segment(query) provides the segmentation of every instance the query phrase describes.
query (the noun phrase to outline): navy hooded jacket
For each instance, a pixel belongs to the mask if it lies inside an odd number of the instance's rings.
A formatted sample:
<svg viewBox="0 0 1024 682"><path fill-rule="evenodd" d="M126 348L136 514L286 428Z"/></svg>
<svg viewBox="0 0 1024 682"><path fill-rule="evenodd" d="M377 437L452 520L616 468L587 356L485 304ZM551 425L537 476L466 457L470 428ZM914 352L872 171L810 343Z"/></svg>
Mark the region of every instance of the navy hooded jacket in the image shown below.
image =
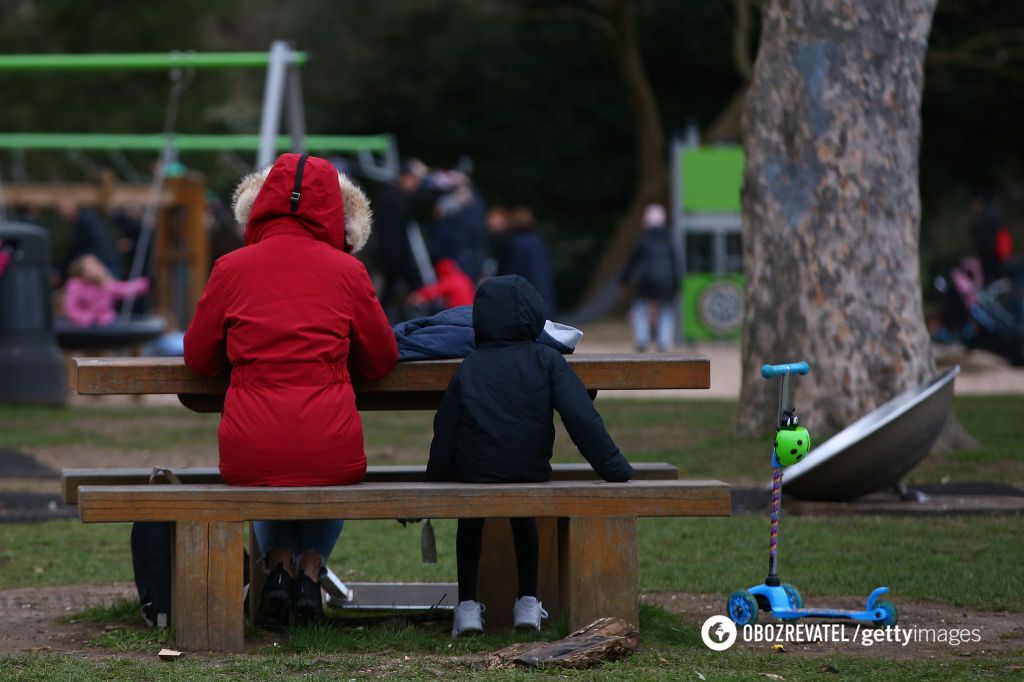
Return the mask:
<svg viewBox="0 0 1024 682"><path fill-rule="evenodd" d="M472 310L477 349L464 360L449 385L434 420L434 433L425 480L488 483L549 481L551 474L550 462L555 434L552 414L557 409L572 440L599 475L607 481L626 481L633 477L633 469L608 434L581 381L556 349L535 342L544 324L544 302L532 285L520 276L490 278L478 288Z"/></svg>

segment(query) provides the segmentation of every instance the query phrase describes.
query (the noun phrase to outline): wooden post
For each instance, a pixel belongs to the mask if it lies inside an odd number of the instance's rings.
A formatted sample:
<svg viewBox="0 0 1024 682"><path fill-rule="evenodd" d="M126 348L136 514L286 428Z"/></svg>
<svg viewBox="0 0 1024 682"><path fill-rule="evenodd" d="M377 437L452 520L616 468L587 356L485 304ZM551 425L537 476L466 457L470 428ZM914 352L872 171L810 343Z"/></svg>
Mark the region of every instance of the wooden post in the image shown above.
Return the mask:
<svg viewBox="0 0 1024 682"><path fill-rule="evenodd" d="M577 630L602 617L620 618L635 625L639 626L639 597L637 579L636 517L572 517L559 519L559 558L561 606L567 615L569 630Z"/></svg>
<svg viewBox="0 0 1024 682"><path fill-rule="evenodd" d="M185 521L175 523L172 572L172 618L175 629L176 647L185 650L205 650L240 652L244 650L243 585L243 522L217 522Z"/></svg>
<svg viewBox="0 0 1024 682"><path fill-rule="evenodd" d="M482 552L478 582L478 600L487 606L486 625L487 630L511 628L513 624L512 608L518 596L518 578L516 558L509 519L503 518L488 518L484 526ZM538 583L538 598L544 605L551 619L559 617L560 598L558 564L558 519L549 517L537 518L539 542Z"/></svg>
<svg viewBox="0 0 1024 682"><path fill-rule="evenodd" d="M254 522L250 521L249 526L250 531L249 552L249 617L254 623L260 606L263 588L267 575L264 564L261 560L262 553L258 543L254 528Z"/></svg>

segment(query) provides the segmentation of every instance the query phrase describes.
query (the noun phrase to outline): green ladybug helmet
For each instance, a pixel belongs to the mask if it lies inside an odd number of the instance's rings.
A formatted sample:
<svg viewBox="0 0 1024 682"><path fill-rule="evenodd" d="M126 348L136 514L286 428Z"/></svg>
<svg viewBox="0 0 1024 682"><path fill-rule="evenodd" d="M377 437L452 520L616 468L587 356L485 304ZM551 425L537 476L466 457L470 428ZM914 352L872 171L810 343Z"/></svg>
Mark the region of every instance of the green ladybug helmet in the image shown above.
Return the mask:
<svg viewBox="0 0 1024 682"><path fill-rule="evenodd" d="M811 442L807 429L801 426L779 429L776 435L775 446L777 459L780 465L784 467L795 464L803 460L810 450Z"/></svg>

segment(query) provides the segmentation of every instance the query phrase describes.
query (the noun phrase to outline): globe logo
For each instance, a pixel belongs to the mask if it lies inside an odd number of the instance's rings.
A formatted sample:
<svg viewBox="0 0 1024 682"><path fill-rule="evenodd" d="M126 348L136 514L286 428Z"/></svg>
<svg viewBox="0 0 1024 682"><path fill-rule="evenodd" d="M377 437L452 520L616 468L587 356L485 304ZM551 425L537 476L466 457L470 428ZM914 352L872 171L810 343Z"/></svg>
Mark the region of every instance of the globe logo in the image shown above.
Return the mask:
<svg viewBox="0 0 1024 682"><path fill-rule="evenodd" d="M709 618L705 621L701 629L701 636L703 641L708 648L715 651L724 651L733 645L737 638L737 628L735 624L728 616L717 615Z"/></svg>

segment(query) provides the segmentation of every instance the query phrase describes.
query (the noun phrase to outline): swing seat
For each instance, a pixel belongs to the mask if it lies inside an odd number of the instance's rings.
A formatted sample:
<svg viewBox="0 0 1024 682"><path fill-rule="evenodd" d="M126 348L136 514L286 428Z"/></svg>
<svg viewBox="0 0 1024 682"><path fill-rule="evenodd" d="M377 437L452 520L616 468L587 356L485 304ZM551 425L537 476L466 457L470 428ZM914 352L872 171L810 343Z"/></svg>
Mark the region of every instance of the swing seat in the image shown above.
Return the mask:
<svg viewBox="0 0 1024 682"><path fill-rule="evenodd" d="M59 346L65 350L78 350L85 351L117 349L144 344L157 338L166 332L167 324L161 317L149 315L133 317L125 322L119 320L109 325L84 327L79 327L72 324L65 318L58 318L53 322Z"/></svg>

